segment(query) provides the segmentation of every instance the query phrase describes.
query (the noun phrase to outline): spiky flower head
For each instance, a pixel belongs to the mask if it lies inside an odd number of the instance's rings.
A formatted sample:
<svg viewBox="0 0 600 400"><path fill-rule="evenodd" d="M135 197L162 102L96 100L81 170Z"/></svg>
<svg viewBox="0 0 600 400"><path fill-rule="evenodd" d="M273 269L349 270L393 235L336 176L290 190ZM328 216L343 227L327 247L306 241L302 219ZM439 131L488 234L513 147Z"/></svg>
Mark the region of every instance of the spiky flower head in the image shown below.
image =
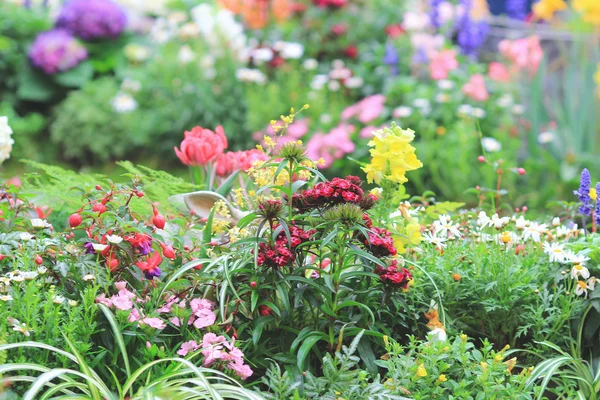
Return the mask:
<svg viewBox="0 0 600 400"><path fill-rule="evenodd" d="M581 171L580 186L578 190L573 193L577 195L581 203L582 203L578 211L583 215L587 216L591 215L591 207L590 203L591 199L589 194L591 185L591 179L589 171L586 167Z"/></svg>
<svg viewBox="0 0 600 400"><path fill-rule="evenodd" d="M325 212L324 217L325 220L330 221L339 222L347 226L352 226L363 222L363 211L358 204L350 203L343 203L334 206L330 208Z"/></svg>

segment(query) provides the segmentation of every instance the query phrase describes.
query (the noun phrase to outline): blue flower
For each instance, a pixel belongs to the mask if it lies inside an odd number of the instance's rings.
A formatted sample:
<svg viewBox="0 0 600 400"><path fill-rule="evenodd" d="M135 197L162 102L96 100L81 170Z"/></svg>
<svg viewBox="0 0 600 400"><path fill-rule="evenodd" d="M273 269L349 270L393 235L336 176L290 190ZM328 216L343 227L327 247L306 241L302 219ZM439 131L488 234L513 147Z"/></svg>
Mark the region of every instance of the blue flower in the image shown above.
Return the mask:
<svg viewBox="0 0 600 400"><path fill-rule="evenodd" d="M483 20L475 20L470 17L471 0L462 0L460 2L463 7L463 15L457 20L456 27L458 31L458 35L457 40L463 54L473 57L477 56L479 50L485 42L490 28L489 24Z"/></svg>
<svg viewBox="0 0 600 400"><path fill-rule="evenodd" d="M527 15L527 0L506 0L505 7L505 11L508 17L518 20L524 20Z"/></svg>
<svg viewBox="0 0 600 400"><path fill-rule="evenodd" d="M597 197L596 201L595 210L595 222L597 226L600 226L600 200L599 202ZM596 192L597 194L600 193L600 183L599 181L596 185Z"/></svg>
<svg viewBox="0 0 600 400"><path fill-rule="evenodd" d="M578 190L573 193L577 195L579 199L582 204L579 209L579 211L582 215L587 216L591 215L591 210L592 208L590 204L591 200L589 193L591 185L591 178L588 169L584 168L581 173L580 186Z"/></svg>
<svg viewBox="0 0 600 400"><path fill-rule="evenodd" d="M391 72L393 76L398 75L398 70L399 56L393 44L389 43L386 46L385 53L383 59L382 58L383 63L391 67Z"/></svg>

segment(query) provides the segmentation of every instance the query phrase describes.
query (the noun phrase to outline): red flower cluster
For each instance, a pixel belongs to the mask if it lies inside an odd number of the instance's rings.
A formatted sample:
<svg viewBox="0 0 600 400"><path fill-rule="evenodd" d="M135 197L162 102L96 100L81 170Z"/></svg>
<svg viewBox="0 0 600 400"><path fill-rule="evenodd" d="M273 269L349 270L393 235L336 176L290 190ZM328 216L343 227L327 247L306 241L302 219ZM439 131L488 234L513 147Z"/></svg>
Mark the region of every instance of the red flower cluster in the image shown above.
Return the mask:
<svg viewBox="0 0 600 400"><path fill-rule="evenodd" d="M279 234L274 244L260 243L257 258L257 262L259 266L265 266L271 268L280 268L290 264L295 260L295 256L293 250L303 243L309 240L316 231L314 230L310 230L306 231L296 226L290 226L290 242L288 247L287 237L284 231Z"/></svg>
<svg viewBox="0 0 600 400"><path fill-rule="evenodd" d="M152 238L150 235L142 233L134 233L134 234L126 236L125 240L130 243L133 248L141 255L148 255L152 248Z"/></svg>
<svg viewBox="0 0 600 400"><path fill-rule="evenodd" d="M372 252L374 256L378 257L395 256L397 252L390 232L383 228L371 226L370 231L368 235L368 239L361 235L362 237L361 239L364 243L367 249Z"/></svg>
<svg viewBox="0 0 600 400"><path fill-rule="evenodd" d="M347 5L348 4L348 0L313 0L313 4L321 8L341 8Z"/></svg>
<svg viewBox="0 0 600 400"><path fill-rule="evenodd" d="M362 182L358 177L352 176L348 176L344 179L340 178L335 178L330 181L321 182L317 184L312 188L293 196L293 205L301 211L330 206L341 203L355 203L366 209L370 208L376 199L370 195L365 195L360 186Z"/></svg>
<svg viewBox="0 0 600 400"><path fill-rule="evenodd" d="M386 268L377 267L374 272L380 276L380 278L384 284L388 284L394 287L405 289L408 287L409 281L413 278L409 270L405 268L398 266L397 260L392 260L390 266Z"/></svg>

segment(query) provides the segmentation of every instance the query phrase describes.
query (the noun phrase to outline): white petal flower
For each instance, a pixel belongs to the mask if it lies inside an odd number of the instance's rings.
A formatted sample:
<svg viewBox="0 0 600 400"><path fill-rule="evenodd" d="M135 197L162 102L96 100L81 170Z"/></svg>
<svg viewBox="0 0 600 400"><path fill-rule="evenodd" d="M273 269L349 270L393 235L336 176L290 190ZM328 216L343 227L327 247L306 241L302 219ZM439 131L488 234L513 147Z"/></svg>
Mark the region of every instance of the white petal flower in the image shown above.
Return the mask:
<svg viewBox="0 0 600 400"><path fill-rule="evenodd" d="M101 253L103 251L109 246L107 245L95 243L93 243L92 246L95 252Z"/></svg>
<svg viewBox="0 0 600 400"><path fill-rule="evenodd" d="M111 104L114 110L119 113L128 113L133 111L137 108L138 104L132 96L127 93L120 92L111 100Z"/></svg>
<svg viewBox="0 0 600 400"><path fill-rule="evenodd" d="M501 151L502 147L501 143L497 140L493 138L489 137L485 137L481 139L481 141L482 145L486 152L487 152L491 153Z"/></svg>
<svg viewBox="0 0 600 400"><path fill-rule="evenodd" d="M52 225L48 223L45 219L37 218L30 220L33 228L38 229L50 228Z"/></svg>
<svg viewBox="0 0 600 400"><path fill-rule="evenodd" d="M19 234L19 238L23 241L29 241L35 238L35 236L27 232L22 232Z"/></svg>
<svg viewBox="0 0 600 400"><path fill-rule="evenodd" d="M123 240L124 239L120 236L116 235L107 235L106 238L109 243L114 244L118 244L122 242Z"/></svg>
<svg viewBox="0 0 600 400"><path fill-rule="evenodd" d="M572 269L571 272L571 278L576 279L580 276L584 279L588 279L590 276L589 270L585 267L579 264L575 264Z"/></svg>

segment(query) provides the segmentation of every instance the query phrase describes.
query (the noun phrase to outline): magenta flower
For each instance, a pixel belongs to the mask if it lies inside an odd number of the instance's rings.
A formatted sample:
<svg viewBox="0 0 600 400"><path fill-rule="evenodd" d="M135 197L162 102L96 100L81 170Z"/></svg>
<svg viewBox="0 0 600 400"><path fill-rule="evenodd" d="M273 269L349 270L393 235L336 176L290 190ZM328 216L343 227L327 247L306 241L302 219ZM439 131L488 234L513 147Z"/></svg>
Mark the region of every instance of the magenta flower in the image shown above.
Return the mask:
<svg viewBox="0 0 600 400"><path fill-rule="evenodd" d="M347 154L352 153L355 149L355 145L351 140L350 135L355 129L354 125L342 124L335 128L327 134L318 133L313 136L307 144L307 156L313 160L324 159L323 168L327 168L332 165L334 161L341 158Z"/></svg>
<svg viewBox="0 0 600 400"><path fill-rule="evenodd" d="M43 32L38 35L29 50L28 55L33 66L42 70L47 74L54 74L71 69L78 65L88 57L88 52L68 31L61 29L56 29L49 31Z"/></svg>
<svg viewBox="0 0 600 400"><path fill-rule="evenodd" d="M72 0L64 5L58 17L57 26L69 30L75 35L85 40L91 40L109 38L116 38L122 33L126 26L127 22L127 16L120 6L116 3L110 0Z"/></svg>

